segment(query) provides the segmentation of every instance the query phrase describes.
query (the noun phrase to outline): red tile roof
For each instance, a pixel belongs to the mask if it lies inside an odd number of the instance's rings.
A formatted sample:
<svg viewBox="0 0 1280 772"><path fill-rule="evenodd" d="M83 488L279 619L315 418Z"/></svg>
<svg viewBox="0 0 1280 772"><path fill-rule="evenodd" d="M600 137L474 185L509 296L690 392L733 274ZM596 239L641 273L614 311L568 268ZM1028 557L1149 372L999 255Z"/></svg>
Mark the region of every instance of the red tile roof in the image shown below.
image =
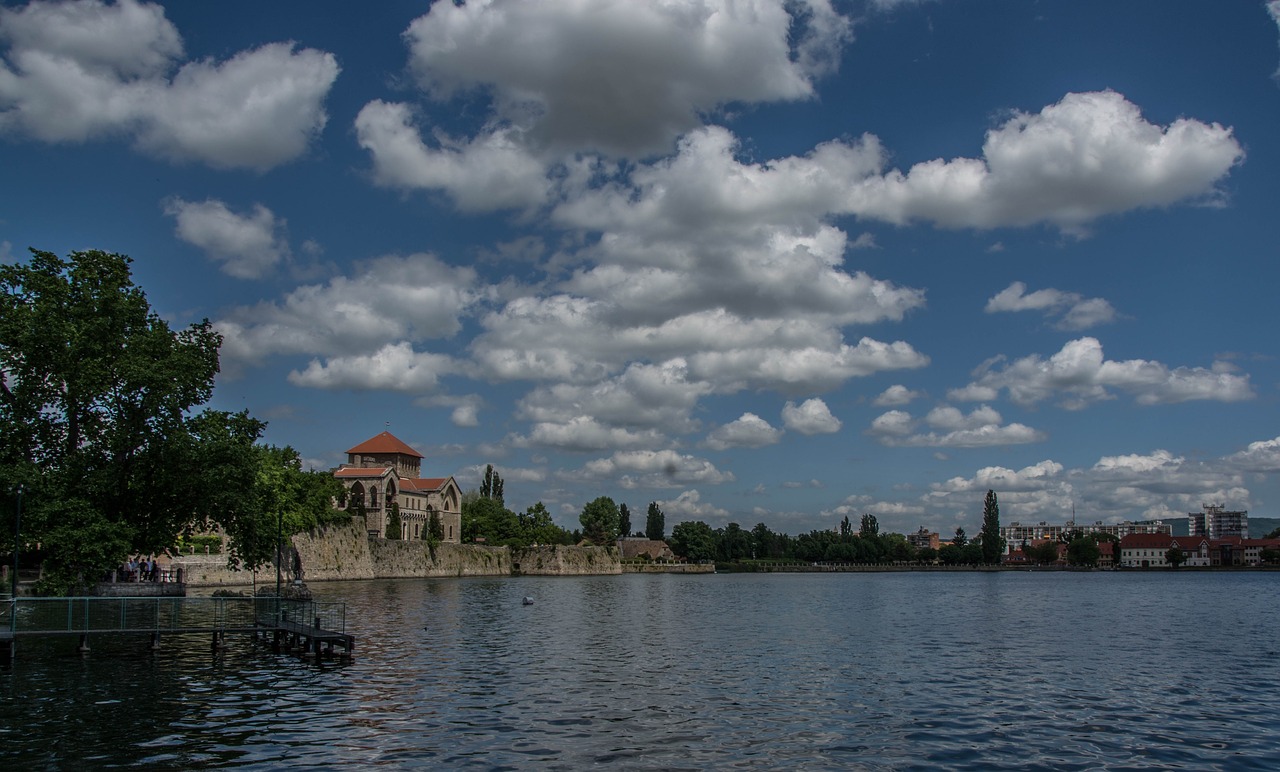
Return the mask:
<svg viewBox="0 0 1280 772"><path fill-rule="evenodd" d="M420 458L424 458L421 454L393 435L389 431L385 431L348 450L347 454L400 454Z"/></svg>
<svg viewBox="0 0 1280 772"><path fill-rule="evenodd" d="M442 489L451 478L403 478L401 481L401 489L405 491L426 492L433 492Z"/></svg>

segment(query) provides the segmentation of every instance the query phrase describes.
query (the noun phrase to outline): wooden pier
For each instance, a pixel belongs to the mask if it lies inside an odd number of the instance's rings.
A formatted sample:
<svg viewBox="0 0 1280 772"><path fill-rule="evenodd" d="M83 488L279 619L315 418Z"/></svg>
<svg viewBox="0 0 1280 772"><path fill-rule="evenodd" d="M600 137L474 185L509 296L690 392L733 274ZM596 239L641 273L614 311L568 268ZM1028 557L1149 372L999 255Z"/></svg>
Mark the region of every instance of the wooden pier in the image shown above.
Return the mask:
<svg viewBox="0 0 1280 772"><path fill-rule="evenodd" d="M348 662L354 654L355 638L345 631L345 603L289 600L273 596L192 598L186 597L92 597L28 598L6 599L0 609L0 659L15 658L18 638L42 636L78 636L77 651L88 654L93 637L105 635L148 635L150 649L158 648L163 635L208 635L212 651L223 648L227 633L252 635L255 639L269 641L275 653L298 649L303 657L335 657Z"/></svg>

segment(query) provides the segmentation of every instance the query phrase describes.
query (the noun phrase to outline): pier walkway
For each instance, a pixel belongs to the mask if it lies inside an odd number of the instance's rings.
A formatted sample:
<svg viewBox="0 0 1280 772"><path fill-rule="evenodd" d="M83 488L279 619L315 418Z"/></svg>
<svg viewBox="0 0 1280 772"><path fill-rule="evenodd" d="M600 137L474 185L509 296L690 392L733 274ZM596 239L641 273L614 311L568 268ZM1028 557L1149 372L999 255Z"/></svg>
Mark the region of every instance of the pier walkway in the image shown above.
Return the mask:
<svg viewBox="0 0 1280 772"><path fill-rule="evenodd" d="M149 636L151 648L158 648L161 636L199 634L209 636L214 651L222 647L227 633L246 633L271 642L274 651L301 646L303 655L333 656L337 647L343 659L349 660L354 653L355 637L345 631L345 603L336 602L297 601L270 596L248 597L24 597L4 599L0 608L0 658L14 658L18 638L40 636L79 636L78 650L87 654L93 636L131 634Z"/></svg>

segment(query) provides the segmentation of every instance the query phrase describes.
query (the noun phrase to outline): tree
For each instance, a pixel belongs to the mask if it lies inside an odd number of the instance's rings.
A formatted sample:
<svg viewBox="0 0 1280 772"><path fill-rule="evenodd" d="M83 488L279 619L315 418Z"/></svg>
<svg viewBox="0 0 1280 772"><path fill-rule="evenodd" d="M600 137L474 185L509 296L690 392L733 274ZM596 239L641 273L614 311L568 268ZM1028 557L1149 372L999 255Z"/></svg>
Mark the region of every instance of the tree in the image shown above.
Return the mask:
<svg viewBox="0 0 1280 772"><path fill-rule="evenodd" d="M1024 553L1029 560L1039 564L1056 563L1059 557L1059 542L1052 540L1046 540L1037 545L1025 546L1023 549Z"/></svg>
<svg viewBox="0 0 1280 772"><path fill-rule="evenodd" d="M502 479L491 464L486 466L486 469L480 491L480 496L483 498L496 500L500 503L504 502L503 488L504 484Z"/></svg>
<svg viewBox="0 0 1280 772"><path fill-rule="evenodd" d="M714 559L716 550L716 541L714 531L703 521L688 521L676 525L671 532L670 545L675 553L692 561L701 561Z"/></svg>
<svg viewBox="0 0 1280 772"><path fill-rule="evenodd" d="M718 558L728 562L735 562L750 557L751 551L751 541L749 533L743 530L738 523L729 523L726 528L716 532Z"/></svg>
<svg viewBox="0 0 1280 772"><path fill-rule="evenodd" d="M988 564L998 564L1004 551L1005 541L1000 535L999 510L997 496L993 490L988 490L984 503L983 525L980 534L982 550L982 562Z"/></svg>
<svg viewBox="0 0 1280 772"><path fill-rule="evenodd" d="M1176 569L1186 560L1186 556L1178 546L1174 545L1168 549L1165 556L1167 563Z"/></svg>
<svg viewBox="0 0 1280 772"><path fill-rule="evenodd" d="M542 502L537 502L520 515L521 531L523 536L524 546L535 544L545 545L552 544L569 544L574 543L571 534L553 522L551 515Z"/></svg>
<svg viewBox="0 0 1280 772"><path fill-rule="evenodd" d="M878 520L873 514L864 514L861 519L859 531L859 536L863 539L873 539L878 537L879 531Z"/></svg>
<svg viewBox="0 0 1280 772"><path fill-rule="evenodd" d="M207 320L176 332L151 310L143 291L132 282L129 257L98 251L73 252L64 260L49 252L33 250L27 263L0 266L0 482L26 486L23 537L43 544L47 555L41 591L60 593L93 580L132 553L157 554L173 544L179 532L209 514L197 497L181 495L199 485L207 470L187 465L203 453L192 410L210 400L221 338ZM206 417L207 422L229 418L228 414Z"/></svg>
<svg viewBox="0 0 1280 772"><path fill-rule="evenodd" d="M1072 540L1068 545L1067 554L1068 563L1074 566L1096 566L1101 556L1101 551L1096 540L1086 535Z"/></svg>
<svg viewBox="0 0 1280 772"><path fill-rule="evenodd" d="M621 537L631 536L631 515L628 507L625 503L619 504L619 526L618 530Z"/></svg>
<svg viewBox="0 0 1280 772"><path fill-rule="evenodd" d="M954 546L961 548L965 547L967 545L968 541L965 531L962 527L957 527L955 531L953 542Z"/></svg>
<svg viewBox="0 0 1280 772"><path fill-rule="evenodd" d="M390 540L400 540L402 537L402 523L398 503L392 502L386 522L384 537Z"/></svg>
<svg viewBox="0 0 1280 772"><path fill-rule="evenodd" d="M461 512L462 540L468 542L482 541L494 545L523 545L520 523L515 513L507 509L500 500L479 495L473 490L463 497Z"/></svg>
<svg viewBox="0 0 1280 772"><path fill-rule="evenodd" d="M619 523L619 514L617 506L610 497L601 496L585 505L579 519L583 529L584 538L596 546L607 546L616 540L618 535L617 530Z"/></svg>
<svg viewBox="0 0 1280 772"><path fill-rule="evenodd" d="M653 540L665 540L665 517L663 512L656 501L651 501L648 507L646 519L645 533L647 538Z"/></svg>
<svg viewBox="0 0 1280 772"><path fill-rule="evenodd" d="M443 524L439 514L433 508L429 508L429 513L426 532L426 539L433 548L443 541L445 536Z"/></svg>

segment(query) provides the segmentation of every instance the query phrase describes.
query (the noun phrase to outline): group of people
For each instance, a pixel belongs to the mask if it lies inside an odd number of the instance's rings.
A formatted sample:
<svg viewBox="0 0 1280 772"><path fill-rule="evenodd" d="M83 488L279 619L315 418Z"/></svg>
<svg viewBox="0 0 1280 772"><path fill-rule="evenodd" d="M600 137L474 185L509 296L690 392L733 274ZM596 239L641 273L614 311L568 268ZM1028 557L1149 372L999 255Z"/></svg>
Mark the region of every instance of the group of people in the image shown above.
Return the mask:
<svg viewBox="0 0 1280 772"><path fill-rule="evenodd" d="M163 572L158 562L150 558L134 557L120 567L120 572L126 581L150 581L154 582L163 580Z"/></svg>

